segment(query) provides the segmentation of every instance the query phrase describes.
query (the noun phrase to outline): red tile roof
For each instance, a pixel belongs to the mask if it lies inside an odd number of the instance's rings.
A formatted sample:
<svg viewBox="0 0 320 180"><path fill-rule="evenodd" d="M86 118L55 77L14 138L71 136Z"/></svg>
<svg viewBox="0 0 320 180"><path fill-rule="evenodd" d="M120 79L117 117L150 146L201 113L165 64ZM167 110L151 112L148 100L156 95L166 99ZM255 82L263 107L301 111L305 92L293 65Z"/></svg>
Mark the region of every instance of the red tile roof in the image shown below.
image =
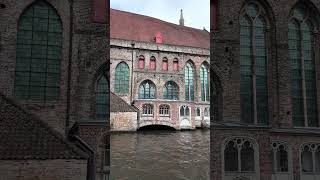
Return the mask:
<svg viewBox="0 0 320 180"><path fill-rule="evenodd" d="M154 18L146 16L118 10L110 9L110 33L111 39L119 39L139 41L146 42L151 42L155 43L155 37L158 31L162 34L163 40L163 44L177 45L193 47L197 47L206 49L210 49L210 36L209 31L192 28L171 23L167 22Z"/></svg>

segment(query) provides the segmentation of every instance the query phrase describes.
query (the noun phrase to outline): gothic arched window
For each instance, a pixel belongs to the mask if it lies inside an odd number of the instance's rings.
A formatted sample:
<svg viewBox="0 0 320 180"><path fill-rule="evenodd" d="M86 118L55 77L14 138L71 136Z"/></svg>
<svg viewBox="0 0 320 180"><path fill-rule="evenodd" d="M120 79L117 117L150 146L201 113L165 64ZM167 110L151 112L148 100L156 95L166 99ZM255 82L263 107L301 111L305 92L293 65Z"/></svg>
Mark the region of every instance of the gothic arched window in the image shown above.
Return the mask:
<svg viewBox="0 0 320 180"><path fill-rule="evenodd" d="M172 81L170 81L166 83L165 86L163 94L164 99L177 100L179 99L178 93L179 93L178 85L174 82Z"/></svg>
<svg viewBox="0 0 320 180"><path fill-rule="evenodd" d="M115 71L115 86L114 84L115 93L122 93L124 94L129 92L129 69L128 65L124 62L122 62L118 64Z"/></svg>
<svg viewBox="0 0 320 180"><path fill-rule="evenodd" d="M149 80L144 81L140 86L139 89L139 99L155 99L155 87L154 83Z"/></svg>
<svg viewBox="0 0 320 180"><path fill-rule="evenodd" d="M107 118L109 105L109 96L110 98L109 92L109 88L107 78L103 75L102 75L98 78L96 86L96 118L100 119Z"/></svg>
<svg viewBox="0 0 320 180"><path fill-rule="evenodd" d="M194 74L193 76L194 71L193 66L192 67L191 63L187 63L185 67L185 100L190 101L194 101L194 80L193 78Z"/></svg>
<svg viewBox="0 0 320 180"><path fill-rule="evenodd" d="M293 125L298 126L305 126L316 127L318 126L317 117L317 112L316 83L315 59L314 50L314 26L311 21L312 15L308 13L311 12L310 11L301 7L296 7L293 11L291 19L288 26L289 30L288 36L289 58L291 66L291 97Z"/></svg>
<svg viewBox="0 0 320 180"><path fill-rule="evenodd" d="M241 83L240 91L241 121L250 124L262 124L266 125L268 122L268 102L267 79L267 59L266 36L266 23L263 10L264 9L259 6L250 2L246 7L243 12L240 19L240 85Z"/></svg>
<svg viewBox="0 0 320 180"><path fill-rule="evenodd" d="M208 69L205 65L201 65L200 69L200 73L201 89L201 100L204 101L208 101L210 100L209 95L209 84Z"/></svg>
<svg viewBox="0 0 320 180"><path fill-rule="evenodd" d="M244 138L236 138L229 140L226 144L224 150L224 161L225 167L224 167L226 172L254 172L255 170L255 163L256 165L255 158L255 151L253 143L251 141Z"/></svg>
<svg viewBox="0 0 320 180"><path fill-rule="evenodd" d="M190 115L190 110L188 106L181 106L180 111L180 115L181 117L185 117Z"/></svg>
<svg viewBox="0 0 320 180"><path fill-rule="evenodd" d="M46 101L57 100L59 96L60 86L61 61L62 57L62 43L63 39L62 34L63 29L61 20L55 9L50 5L43 1L37 1L26 9L21 15L18 23L17 36L16 58L15 81L15 96L19 99L28 99Z"/></svg>
<svg viewBox="0 0 320 180"><path fill-rule="evenodd" d="M282 142L273 142L272 145L272 150L273 162L273 166L274 172L288 172L288 148L286 144Z"/></svg>

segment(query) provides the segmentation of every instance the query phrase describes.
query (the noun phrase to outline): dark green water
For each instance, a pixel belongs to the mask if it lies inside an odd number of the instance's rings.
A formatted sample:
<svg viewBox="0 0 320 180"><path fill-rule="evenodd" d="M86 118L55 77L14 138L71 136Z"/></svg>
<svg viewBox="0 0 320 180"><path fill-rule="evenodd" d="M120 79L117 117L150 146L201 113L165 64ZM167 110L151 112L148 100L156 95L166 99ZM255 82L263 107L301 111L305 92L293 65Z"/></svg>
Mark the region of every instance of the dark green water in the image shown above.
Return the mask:
<svg viewBox="0 0 320 180"><path fill-rule="evenodd" d="M111 170L110 179L113 180L209 180L209 156L210 134L209 130L198 130L194 131L151 131L122 134L111 134Z"/></svg>

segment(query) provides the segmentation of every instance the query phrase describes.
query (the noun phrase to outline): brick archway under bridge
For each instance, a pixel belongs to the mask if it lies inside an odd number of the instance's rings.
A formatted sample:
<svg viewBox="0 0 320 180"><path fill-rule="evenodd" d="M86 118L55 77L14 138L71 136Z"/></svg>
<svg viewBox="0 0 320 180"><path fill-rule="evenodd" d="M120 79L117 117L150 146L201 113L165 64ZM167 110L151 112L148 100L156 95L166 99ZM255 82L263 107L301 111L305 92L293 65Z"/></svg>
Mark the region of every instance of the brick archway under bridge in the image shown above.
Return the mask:
<svg viewBox="0 0 320 180"><path fill-rule="evenodd" d="M180 130L176 127L178 127L177 125L169 121L165 120L156 120L158 121L150 120L140 120L138 126L137 130L138 129L139 129L143 127L150 126L158 125L161 126L165 126L173 128L176 130Z"/></svg>

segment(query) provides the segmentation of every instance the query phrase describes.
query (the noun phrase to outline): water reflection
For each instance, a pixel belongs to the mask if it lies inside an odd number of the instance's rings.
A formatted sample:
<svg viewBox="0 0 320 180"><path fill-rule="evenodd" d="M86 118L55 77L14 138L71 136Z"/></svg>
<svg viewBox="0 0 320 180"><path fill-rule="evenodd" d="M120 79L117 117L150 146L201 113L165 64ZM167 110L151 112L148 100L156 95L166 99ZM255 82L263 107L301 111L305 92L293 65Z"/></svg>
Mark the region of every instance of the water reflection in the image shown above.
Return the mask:
<svg viewBox="0 0 320 180"><path fill-rule="evenodd" d="M209 180L209 139L210 131L195 130L197 131L155 131L121 134L111 134L111 170L110 179L113 180Z"/></svg>

